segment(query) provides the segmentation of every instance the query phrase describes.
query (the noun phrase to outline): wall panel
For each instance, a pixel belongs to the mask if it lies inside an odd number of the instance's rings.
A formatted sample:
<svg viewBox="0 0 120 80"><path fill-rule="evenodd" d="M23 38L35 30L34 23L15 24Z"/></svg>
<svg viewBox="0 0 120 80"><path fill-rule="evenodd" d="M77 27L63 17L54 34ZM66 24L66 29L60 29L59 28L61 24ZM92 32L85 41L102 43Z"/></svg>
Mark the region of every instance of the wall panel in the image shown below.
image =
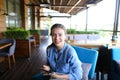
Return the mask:
<svg viewBox="0 0 120 80"><path fill-rule="evenodd" d="M5 11L0 11L0 38L2 38L2 36L1 32L4 32L6 29L6 16L1 14L5 13L3 12ZM4 0L0 0L0 8L3 10L5 10L5 1Z"/></svg>

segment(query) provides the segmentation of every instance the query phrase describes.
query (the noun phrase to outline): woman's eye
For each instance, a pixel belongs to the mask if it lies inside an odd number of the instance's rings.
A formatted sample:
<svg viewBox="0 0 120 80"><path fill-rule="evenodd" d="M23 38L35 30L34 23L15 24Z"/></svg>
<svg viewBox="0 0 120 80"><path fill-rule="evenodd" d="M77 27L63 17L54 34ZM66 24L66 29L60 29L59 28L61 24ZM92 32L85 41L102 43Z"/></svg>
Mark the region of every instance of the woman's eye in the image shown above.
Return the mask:
<svg viewBox="0 0 120 80"><path fill-rule="evenodd" d="M59 34L59 36L62 36L62 34Z"/></svg>

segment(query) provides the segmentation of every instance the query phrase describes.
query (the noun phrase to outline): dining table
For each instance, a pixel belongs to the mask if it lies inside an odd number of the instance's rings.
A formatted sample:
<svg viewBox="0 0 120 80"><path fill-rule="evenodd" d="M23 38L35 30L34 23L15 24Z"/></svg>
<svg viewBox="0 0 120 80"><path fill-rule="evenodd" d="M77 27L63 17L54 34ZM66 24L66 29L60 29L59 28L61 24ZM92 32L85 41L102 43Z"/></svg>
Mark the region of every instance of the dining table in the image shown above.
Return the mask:
<svg viewBox="0 0 120 80"><path fill-rule="evenodd" d="M0 43L0 50L1 50L5 48L10 46L11 45L13 44L11 43ZM0 62L4 61L5 58L4 57L0 57Z"/></svg>
<svg viewBox="0 0 120 80"><path fill-rule="evenodd" d="M108 46L108 49L115 48L120 48L120 42L116 42L108 41L107 42L103 40L104 41L88 41L88 40L83 42L81 41L74 40L65 41L71 45L78 46L86 48L91 48L89 49L96 48L101 48L107 46Z"/></svg>
<svg viewBox="0 0 120 80"><path fill-rule="evenodd" d="M99 48L104 46L105 44L106 46L106 43L102 43L90 42L86 42L74 41L67 41L67 43L69 43L71 45L78 46L86 48L91 48L89 49L94 48Z"/></svg>

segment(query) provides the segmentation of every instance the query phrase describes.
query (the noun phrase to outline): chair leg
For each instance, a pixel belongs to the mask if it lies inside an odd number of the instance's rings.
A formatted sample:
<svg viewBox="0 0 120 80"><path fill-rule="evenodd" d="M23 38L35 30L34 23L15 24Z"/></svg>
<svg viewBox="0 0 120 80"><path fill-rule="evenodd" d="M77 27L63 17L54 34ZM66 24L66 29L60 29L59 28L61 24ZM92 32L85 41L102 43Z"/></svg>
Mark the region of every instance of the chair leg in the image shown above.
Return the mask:
<svg viewBox="0 0 120 80"><path fill-rule="evenodd" d="M101 73L101 80L104 80L104 73L105 72Z"/></svg>
<svg viewBox="0 0 120 80"><path fill-rule="evenodd" d="M107 77L109 78L106 80L112 80L110 76L110 73L108 73Z"/></svg>
<svg viewBox="0 0 120 80"><path fill-rule="evenodd" d="M8 64L10 70L11 68L10 56L8 56Z"/></svg>
<svg viewBox="0 0 120 80"><path fill-rule="evenodd" d="M12 58L15 65L15 58L13 53Z"/></svg>
<svg viewBox="0 0 120 80"><path fill-rule="evenodd" d="M96 74L96 80L99 80L99 71L97 71Z"/></svg>
<svg viewBox="0 0 120 80"><path fill-rule="evenodd" d="M34 42L34 47L36 47L36 39Z"/></svg>
<svg viewBox="0 0 120 80"><path fill-rule="evenodd" d="M4 61L5 59L5 57L0 57L0 63Z"/></svg>

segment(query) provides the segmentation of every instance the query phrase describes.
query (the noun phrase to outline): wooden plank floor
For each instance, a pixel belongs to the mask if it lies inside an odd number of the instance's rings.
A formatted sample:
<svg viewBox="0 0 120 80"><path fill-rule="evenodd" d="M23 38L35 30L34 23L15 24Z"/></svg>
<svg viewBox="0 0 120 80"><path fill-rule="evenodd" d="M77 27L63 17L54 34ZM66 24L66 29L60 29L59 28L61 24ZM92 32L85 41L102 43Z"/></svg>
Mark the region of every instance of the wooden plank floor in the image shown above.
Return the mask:
<svg viewBox="0 0 120 80"><path fill-rule="evenodd" d="M42 65L46 63L46 47L47 47L49 43L47 42L49 42L47 38L43 38L45 39L41 39L41 41L40 45L35 48L33 46L31 52L32 50L32 53L31 58L27 59L29 58L16 58L16 62L15 66L13 63L12 65L12 69L10 70L8 70L7 62L0 63L0 80L31 80L31 76L33 76L36 72L37 74L40 70L40 67L42 67Z"/></svg>

